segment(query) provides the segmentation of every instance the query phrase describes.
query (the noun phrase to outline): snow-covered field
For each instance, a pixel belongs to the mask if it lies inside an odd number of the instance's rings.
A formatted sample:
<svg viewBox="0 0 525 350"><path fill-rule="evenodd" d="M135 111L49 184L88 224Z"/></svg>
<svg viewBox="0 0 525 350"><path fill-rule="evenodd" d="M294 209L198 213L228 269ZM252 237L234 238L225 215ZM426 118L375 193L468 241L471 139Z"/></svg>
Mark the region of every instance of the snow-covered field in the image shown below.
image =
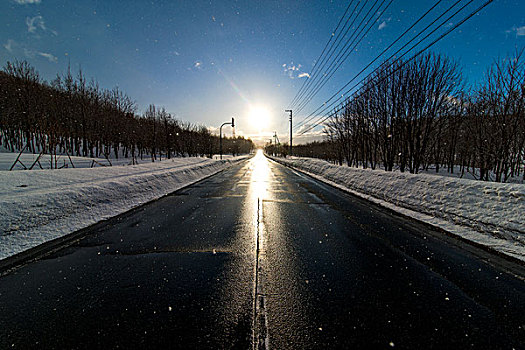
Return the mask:
<svg viewBox="0 0 525 350"><path fill-rule="evenodd" d="M72 168L90 168L111 166L124 165L133 165L132 159L121 157L116 159L113 151L110 152L109 160L101 157L89 157L69 156L66 154L57 154L56 158L48 154L40 155L26 151L19 156L19 152L11 152L0 144L0 171L17 170L25 170L29 169L34 170L50 169L55 168L61 169ZM143 158L137 157L134 164L152 163L150 155L146 154ZM236 158L226 153L221 159L229 159ZM212 159L220 159L219 155L215 154ZM161 161L167 160L164 154Z"/></svg>
<svg viewBox="0 0 525 350"><path fill-rule="evenodd" d="M431 166L428 170L420 170L421 173L432 175L438 175L448 177L460 178L474 180L478 180L480 176L479 175L479 169L473 169L471 168L467 170L462 174L461 173L460 166L455 166L453 173L449 173L445 167L441 167L436 174L435 167ZM522 172L519 176L510 177L504 182L508 183L525 184ZM490 181L495 181L496 175L491 171L489 171L489 177Z"/></svg>
<svg viewBox="0 0 525 350"><path fill-rule="evenodd" d="M247 157L241 156L221 160L202 158L177 158L160 162L144 162L140 165L103 167L29 171L0 171L0 260L7 257L88 226L104 219L112 217L198 181L223 169ZM10 154L12 163L17 155Z"/></svg>
<svg viewBox="0 0 525 350"><path fill-rule="evenodd" d="M525 184L507 184L486 182L435 175L394 172L387 172L380 170L361 169L335 165L319 159L293 157L289 159L270 157L274 160L307 173L321 180L396 211L441 228L451 233L519 259L525 262Z"/></svg>
<svg viewBox="0 0 525 350"><path fill-rule="evenodd" d="M12 170L23 170L31 168L33 166L32 170L51 169L51 166L61 169L68 168L81 168L100 167L114 165L127 165L131 163L131 159L110 159L111 164L105 158L93 158L62 155L57 155L55 165L55 158L48 155L43 155L38 159L39 154L25 153L21 154L18 162L15 163L18 154L14 153L0 152L0 171L5 171L10 170L14 163ZM138 163L143 163L148 162L148 160L146 159Z"/></svg>

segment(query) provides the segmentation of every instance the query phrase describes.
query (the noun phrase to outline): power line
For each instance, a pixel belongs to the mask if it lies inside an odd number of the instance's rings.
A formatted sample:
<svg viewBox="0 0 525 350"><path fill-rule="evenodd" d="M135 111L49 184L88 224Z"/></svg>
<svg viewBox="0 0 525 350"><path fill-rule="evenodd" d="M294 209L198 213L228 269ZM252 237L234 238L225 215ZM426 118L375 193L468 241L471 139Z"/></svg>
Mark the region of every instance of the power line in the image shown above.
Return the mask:
<svg viewBox="0 0 525 350"><path fill-rule="evenodd" d="M475 0L471 0L466 4L464 5L452 15L435 28L423 38L420 40L404 53L395 60L390 63L390 67L400 60L417 46L425 40L439 29L460 12L473 2ZM409 41L389 57L385 62L387 62L403 49L407 46L441 18L459 3L462 0L457 0L456 2L415 36ZM371 72L343 94L328 106L321 111L321 115L325 113L329 109L337 103L346 95L369 77L375 72L382 68L385 65L383 64ZM364 70L363 69L355 76L348 82L325 103L326 104L336 96L360 75ZM309 119L312 120L316 112L324 106L322 105L315 111L309 116L313 117Z"/></svg>
<svg viewBox="0 0 525 350"><path fill-rule="evenodd" d="M393 74L419 55L449 34L460 26L465 22L476 14L493 1L494 0L488 0L469 15L462 20L457 24L441 35L436 39L424 48L416 53L416 54L406 61L400 66L395 69L391 74ZM328 119L334 114L339 112L345 107L342 103L338 109L334 110L333 114L327 116L321 120L310 127L298 134L302 135L312 129L321 124ZM352 88L348 90L347 93L357 86L359 83ZM355 95L360 89L359 89L351 95ZM392 63L398 62L397 60ZM456 15L454 14L452 17ZM369 76L368 75L365 79Z"/></svg>
<svg viewBox="0 0 525 350"><path fill-rule="evenodd" d="M327 107L324 106L328 103L348 86L363 72L367 69L370 64L365 67L340 89L319 107L307 117L302 121L304 122L313 120L315 117L317 112L321 110L321 114L325 113L330 108L334 105L346 95L375 72L383 67L384 63L371 72L343 94L339 97ZM394 61L390 63L390 66L394 64L434 33L447 22L454 17L475 0L471 0L463 6L434 29L422 39L419 41ZM454 7L462 1L458 0L439 16L416 35L395 52L387 59L385 61L386 63L422 34L435 23L454 8ZM375 61L383 54L381 54L373 60Z"/></svg>
<svg viewBox="0 0 525 350"><path fill-rule="evenodd" d="M319 111L326 103L328 103L336 96L341 92L350 84L362 73L376 61L412 29L424 18L436 7L443 1L439 0L428 10L421 16L393 42L378 55L348 82L327 100L324 104L319 107L302 121L296 125L296 129L301 126L315 117L315 113ZM387 62L398 53L414 40L458 4L462 0L457 0L457 1L433 21L423 29L415 36L409 41L389 57L385 62ZM375 69L378 70L381 66Z"/></svg>
<svg viewBox="0 0 525 350"><path fill-rule="evenodd" d="M322 71L325 67L327 63L331 60L333 56L352 27L366 5L368 1L363 2L363 6L356 12L357 7L362 2L359 0L353 10L351 16L347 20L344 27L341 30L336 41L333 42L329 50L321 62L317 67L317 71L313 72L312 79L307 79L305 88L297 98L294 104L295 105L297 104L298 100L300 100L309 89L314 82L318 79L321 74L322 77ZM353 16L353 18L350 24L348 23ZM343 35L341 33L344 31Z"/></svg>
<svg viewBox="0 0 525 350"><path fill-rule="evenodd" d="M353 10L351 14L346 21L344 26L338 34L336 40L332 44L330 48L325 57L321 61L315 68L319 68L317 70L313 70L311 79L305 81L306 85L302 92L296 97L295 102L291 104L291 107L294 107L299 99L307 92L309 88L314 82L318 77L321 71L323 70L327 63L332 58L334 53L338 48L345 36L346 36L365 6L368 0L364 1L362 6L357 13L355 12L358 6L362 2L359 0ZM350 20L355 13L356 15L350 24L348 24ZM344 32L341 36L341 34L344 30Z"/></svg>
<svg viewBox="0 0 525 350"><path fill-rule="evenodd" d="M312 69L311 75L313 76L315 70L317 66L317 64L322 57L326 50L326 49L334 37L339 27L346 15L351 5L355 0L351 0L348 5L343 15L340 19L335 29L332 33L330 37L317 60L316 60L314 65ZM292 100L293 101L289 104L292 105L301 91L304 87L306 83L309 79L308 79L304 81L301 87Z"/></svg>
<svg viewBox="0 0 525 350"><path fill-rule="evenodd" d="M409 62L414 59L426 50L448 35L453 31L463 24L488 5L495 0L489 0L475 10L459 22L430 43L426 47L419 51L395 70L391 73L393 73L400 69ZM317 122L313 125L302 131L299 135L302 135L328 120L332 115L328 115ZM343 106L338 109L333 113L337 113L345 107ZM465 7L462 7L461 9L449 18L453 17L460 11ZM450 19L448 19L444 22L446 22ZM418 42L416 46L420 43ZM397 62L397 60L393 62ZM354 86L352 89L356 87ZM350 89L348 92L352 90ZM358 89L354 94L358 91Z"/></svg>
<svg viewBox="0 0 525 350"><path fill-rule="evenodd" d="M400 60L408 53L440 28L460 12L467 6L475 0L471 0L463 6L439 25L422 39L419 41L394 61L390 63L388 67L390 67ZM322 119L324 114L337 103L346 95L350 93L353 89L357 87L378 70L386 67L382 64L371 72L348 90L337 99L321 111L321 116L317 119ZM384 61L387 62L411 42L425 31L445 14L458 4L462 0L459 0L446 11L407 43L401 48ZM405 62L392 73L402 68L406 64L441 39L433 42L415 55ZM357 76L357 75L328 100L329 101L351 83ZM321 123L317 122L312 125L310 129L304 131L307 132ZM323 105L311 114L312 118L310 120L314 119L316 113ZM335 110L332 114L337 113L344 107L342 105L339 109ZM329 118L325 118L321 121L323 122ZM359 91L359 89L355 91L353 95ZM456 28L455 26L452 30Z"/></svg>
<svg viewBox="0 0 525 350"><path fill-rule="evenodd" d="M349 52L350 45L343 53L343 56L345 56L339 63L336 67L332 64L328 71L330 71L329 76L325 77L324 81L316 87L308 97L300 108L299 107L297 112L302 111L315 95L322 89L335 73L341 66L360 43L366 36L375 24L377 20L371 23L369 22L372 20L373 16L369 18L369 19L358 35L361 34L368 24L370 25L366 31L359 39L355 44ZM378 17L379 19L392 3L394 0L390 0L390 1L387 5L382 11ZM383 0L378 9L384 4L386 0ZM352 43L356 41L354 40Z"/></svg>
<svg viewBox="0 0 525 350"><path fill-rule="evenodd" d="M327 61L321 69L325 69L326 65L329 63L329 67L320 77L315 83L312 80L312 85L314 85L313 90L326 78L327 72L333 65L335 61L339 59L341 52L348 50L348 47L351 46L357 37L363 30L360 30L361 26L368 16L379 0L375 0L374 4L371 6L366 14L361 20L353 32L350 36L346 41L341 49L340 48L336 55L332 60L332 58L335 52L339 47L338 44L333 53L329 57L330 62ZM345 32L345 36L352 27L356 20L359 16L366 5L365 2L360 9L356 17L352 22L352 24L347 28L347 32ZM298 104L297 109L301 108L305 101L307 101L311 93L312 89L305 96ZM341 40L339 44L343 41Z"/></svg>

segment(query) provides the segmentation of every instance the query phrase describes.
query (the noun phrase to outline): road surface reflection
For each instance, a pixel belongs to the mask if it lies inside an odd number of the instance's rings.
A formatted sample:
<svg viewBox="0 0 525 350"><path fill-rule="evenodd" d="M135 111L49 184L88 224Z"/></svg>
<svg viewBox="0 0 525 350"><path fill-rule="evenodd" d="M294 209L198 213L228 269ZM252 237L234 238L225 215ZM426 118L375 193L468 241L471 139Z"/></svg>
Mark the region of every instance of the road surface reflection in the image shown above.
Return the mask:
<svg viewBox="0 0 525 350"><path fill-rule="evenodd" d="M270 183L274 181L269 162L260 149L254 157L249 160L235 176L237 182L225 197L242 198L243 202L242 209L237 220L231 246L236 247L235 251L230 252L235 256L231 260L226 270L231 272L225 278L221 294L221 299L224 304L226 332L226 339L233 339L237 337L243 337L239 334L244 331L250 338L246 342L256 343L268 341L265 336L266 332L261 332L261 322L264 327L266 314L263 307L259 306L264 283L261 276L262 267L261 262L265 253L263 246L264 238L263 215L263 201L271 198ZM235 309L231 306L246 306L247 299L252 304L248 307ZM242 289L249 285L249 289Z"/></svg>

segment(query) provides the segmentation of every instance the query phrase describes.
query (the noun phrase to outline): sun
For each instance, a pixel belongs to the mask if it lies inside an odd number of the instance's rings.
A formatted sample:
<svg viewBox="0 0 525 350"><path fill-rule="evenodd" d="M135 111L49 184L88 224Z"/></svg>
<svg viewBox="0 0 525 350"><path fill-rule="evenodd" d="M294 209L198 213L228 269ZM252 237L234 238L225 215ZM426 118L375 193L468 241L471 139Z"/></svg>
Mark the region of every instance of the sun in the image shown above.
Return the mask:
<svg viewBox="0 0 525 350"><path fill-rule="evenodd" d="M270 113L266 107L260 106L251 107L249 114L249 121L252 127L259 132L268 127L270 119Z"/></svg>

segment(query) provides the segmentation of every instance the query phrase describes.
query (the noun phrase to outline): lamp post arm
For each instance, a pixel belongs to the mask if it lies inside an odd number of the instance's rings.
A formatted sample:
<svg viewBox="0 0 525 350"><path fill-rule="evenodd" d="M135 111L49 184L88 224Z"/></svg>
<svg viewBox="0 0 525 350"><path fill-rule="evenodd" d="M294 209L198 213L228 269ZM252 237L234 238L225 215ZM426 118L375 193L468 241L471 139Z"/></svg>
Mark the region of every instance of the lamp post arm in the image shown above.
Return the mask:
<svg viewBox="0 0 525 350"><path fill-rule="evenodd" d="M233 125L233 122L227 122L223 123L220 127L220 158L222 161L222 127L225 125Z"/></svg>

